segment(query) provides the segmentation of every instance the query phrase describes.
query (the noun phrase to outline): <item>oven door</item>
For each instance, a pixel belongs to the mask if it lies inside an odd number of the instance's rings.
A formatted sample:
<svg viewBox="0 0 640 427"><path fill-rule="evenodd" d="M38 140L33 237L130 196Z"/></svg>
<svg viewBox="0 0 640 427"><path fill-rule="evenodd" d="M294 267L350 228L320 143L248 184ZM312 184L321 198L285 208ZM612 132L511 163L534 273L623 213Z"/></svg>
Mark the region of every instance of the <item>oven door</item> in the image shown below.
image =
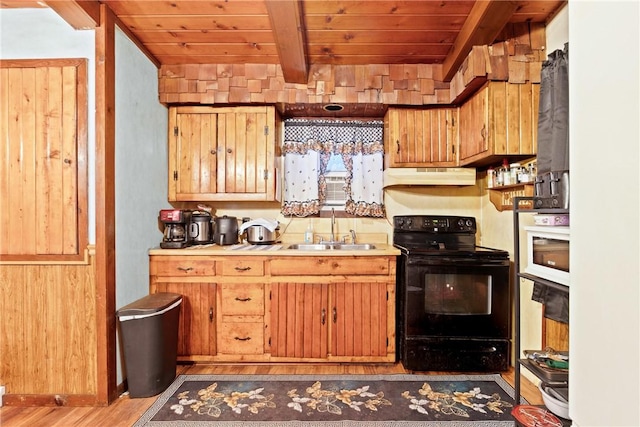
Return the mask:
<svg viewBox="0 0 640 427"><path fill-rule="evenodd" d="M414 257L405 258L401 293L404 330L401 334L406 338L435 337L510 338L510 328L511 298L509 280L509 259L495 259L483 260L470 257Z"/></svg>

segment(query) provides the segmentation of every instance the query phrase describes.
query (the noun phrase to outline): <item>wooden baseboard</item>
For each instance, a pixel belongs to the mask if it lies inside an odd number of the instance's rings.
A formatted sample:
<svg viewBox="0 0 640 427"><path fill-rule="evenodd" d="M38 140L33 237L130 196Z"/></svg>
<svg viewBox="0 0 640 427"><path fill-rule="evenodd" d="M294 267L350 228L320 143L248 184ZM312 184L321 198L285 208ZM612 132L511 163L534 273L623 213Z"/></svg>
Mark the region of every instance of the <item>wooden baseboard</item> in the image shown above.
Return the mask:
<svg viewBox="0 0 640 427"><path fill-rule="evenodd" d="M64 407L69 406L73 407L96 406L106 406L99 403L96 395L67 395L57 394L53 395L41 394L7 394L3 396L3 405L8 406L41 407L45 406L58 407Z"/></svg>

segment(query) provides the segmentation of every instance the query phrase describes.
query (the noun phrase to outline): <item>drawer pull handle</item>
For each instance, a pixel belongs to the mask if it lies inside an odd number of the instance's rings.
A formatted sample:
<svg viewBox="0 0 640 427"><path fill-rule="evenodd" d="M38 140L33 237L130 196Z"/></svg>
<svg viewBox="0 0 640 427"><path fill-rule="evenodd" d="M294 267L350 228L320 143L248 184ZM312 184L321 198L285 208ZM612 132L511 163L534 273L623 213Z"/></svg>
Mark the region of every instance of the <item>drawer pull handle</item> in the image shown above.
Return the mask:
<svg viewBox="0 0 640 427"><path fill-rule="evenodd" d="M337 321L337 310L334 306L333 308L333 323L336 323Z"/></svg>
<svg viewBox="0 0 640 427"><path fill-rule="evenodd" d="M243 298L236 297L235 300L241 302L246 302L251 301L251 297Z"/></svg>
<svg viewBox="0 0 640 427"><path fill-rule="evenodd" d="M321 324L324 325L325 325L326 319L326 309L323 308L321 312Z"/></svg>
<svg viewBox="0 0 640 427"><path fill-rule="evenodd" d="M236 337L233 339L240 341L248 341L252 338L248 337L240 338L241 337Z"/></svg>
<svg viewBox="0 0 640 427"><path fill-rule="evenodd" d="M396 140L397 149L396 150L396 154L399 154L400 152L400 144L399 140Z"/></svg>
<svg viewBox="0 0 640 427"><path fill-rule="evenodd" d="M210 322L213 322L213 309L214 308L210 307L209 314L209 318Z"/></svg>
<svg viewBox="0 0 640 427"><path fill-rule="evenodd" d="M180 271L186 272L185 273L193 270L193 268L191 267L178 267L176 268Z"/></svg>
<svg viewBox="0 0 640 427"><path fill-rule="evenodd" d="M245 267L235 267L235 270L238 271L242 271L242 272L251 270L251 267L249 266Z"/></svg>

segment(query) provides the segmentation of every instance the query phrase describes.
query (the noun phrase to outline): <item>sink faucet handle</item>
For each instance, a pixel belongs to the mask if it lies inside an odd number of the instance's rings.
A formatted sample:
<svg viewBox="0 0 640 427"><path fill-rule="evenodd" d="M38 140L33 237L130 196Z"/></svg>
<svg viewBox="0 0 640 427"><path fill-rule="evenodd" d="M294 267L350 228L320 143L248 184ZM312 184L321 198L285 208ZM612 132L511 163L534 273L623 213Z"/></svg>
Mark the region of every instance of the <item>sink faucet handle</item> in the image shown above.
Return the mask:
<svg viewBox="0 0 640 427"><path fill-rule="evenodd" d="M350 230L351 237L352 243L353 244L357 243L356 242L356 234L355 230L351 229Z"/></svg>

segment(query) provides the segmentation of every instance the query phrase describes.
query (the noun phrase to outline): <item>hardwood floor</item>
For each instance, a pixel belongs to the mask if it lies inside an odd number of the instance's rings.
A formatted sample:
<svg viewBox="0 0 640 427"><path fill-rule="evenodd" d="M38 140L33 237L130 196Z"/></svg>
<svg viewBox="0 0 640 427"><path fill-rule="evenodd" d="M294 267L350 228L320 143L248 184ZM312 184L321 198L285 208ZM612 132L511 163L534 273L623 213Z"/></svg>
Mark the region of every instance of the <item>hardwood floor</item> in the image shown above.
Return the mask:
<svg viewBox="0 0 640 427"><path fill-rule="evenodd" d="M107 407L13 407L5 406L0 409L0 426L5 427L23 426L34 427L65 427L80 426L103 427L127 427L133 425L158 396L132 399L125 393ZM299 374L390 374L407 373L400 363L392 364L276 364L241 365L225 364L207 365L203 364L193 365L178 365L177 374L270 374L274 375ZM536 386L522 376L521 387L523 396L532 404L542 404L541 396ZM511 371L503 373L505 380L513 386L514 373L512 368ZM440 372L430 372L430 374L443 374Z"/></svg>

